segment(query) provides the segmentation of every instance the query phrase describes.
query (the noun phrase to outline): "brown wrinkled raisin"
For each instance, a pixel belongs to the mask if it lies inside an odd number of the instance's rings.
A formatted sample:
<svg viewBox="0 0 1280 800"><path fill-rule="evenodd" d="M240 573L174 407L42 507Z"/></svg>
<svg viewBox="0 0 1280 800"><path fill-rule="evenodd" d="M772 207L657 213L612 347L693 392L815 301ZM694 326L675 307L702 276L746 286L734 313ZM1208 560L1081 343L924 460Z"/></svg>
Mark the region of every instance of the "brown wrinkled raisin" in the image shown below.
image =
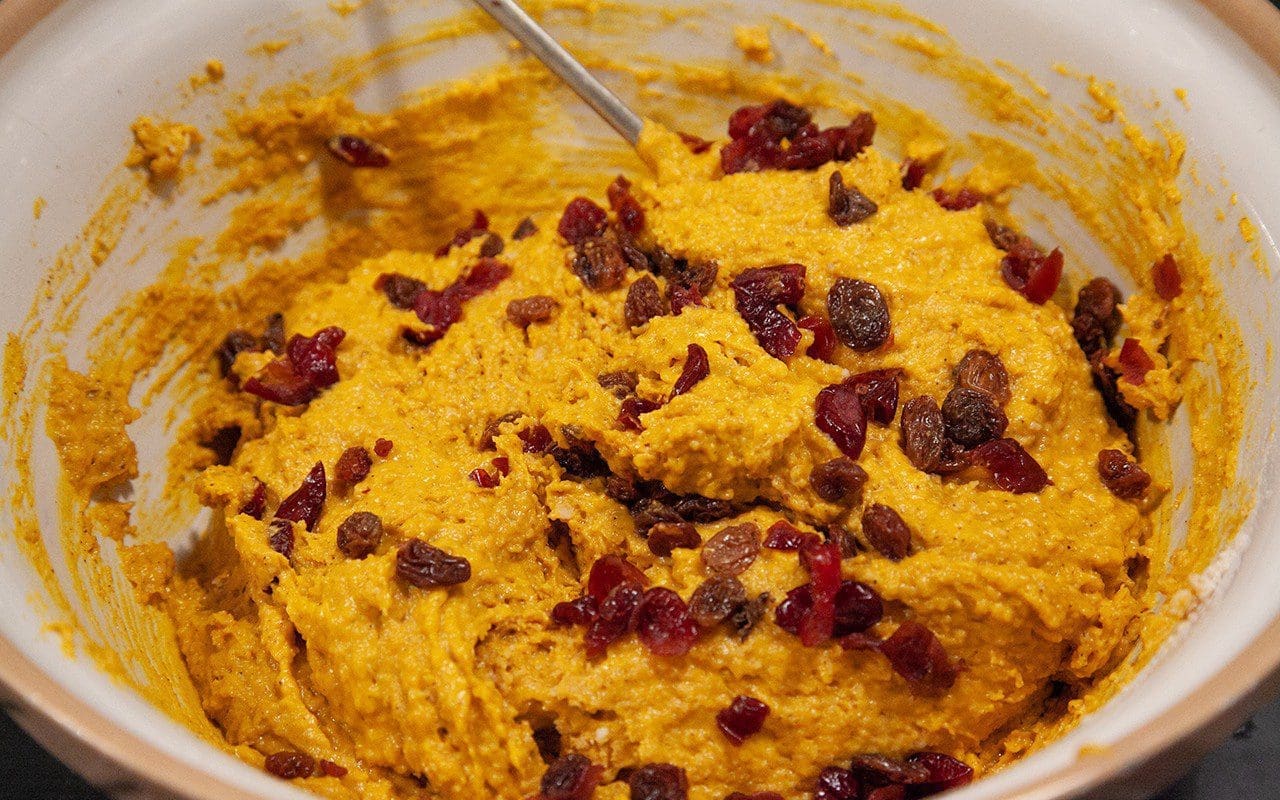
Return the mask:
<svg viewBox="0 0 1280 800"><path fill-rule="evenodd" d="M515 325L526 330L531 324L546 322L552 319L559 307L559 303L553 298L544 294L511 301L508 305L506 311L507 318Z"/></svg>
<svg viewBox="0 0 1280 800"><path fill-rule="evenodd" d="M891 323L887 305L879 289L871 283L855 279L841 278L832 285L827 297L828 315L837 335L844 344L854 350L865 352L878 348L889 340L891 333Z"/></svg>
<svg viewBox="0 0 1280 800"><path fill-rule="evenodd" d="M876 213L878 205L854 186L846 186L841 172L837 170L830 175L829 186L828 216L840 227L846 227L865 220Z"/></svg>
<svg viewBox="0 0 1280 800"><path fill-rule="evenodd" d="M228 465L231 461L242 434L242 428L236 424L218 429L213 436L200 442L201 446L212 451L215 457L215 463L221 465Z"/></svg>
<svg viewBox="0 0 1280 800"><path fill-rule="evenodd" d="M383 292L387 299L394 307L404 310L414 309L416 298L429 287L422 281L405 275L394 273L383 273L375 281L374 288Z"/></svg>
<svg viewBox="0 0 1280 800"><path fill-rule="evenodd" d="M899 561L911 554L912 550L910 529L895 509L881 504L872 504L864 510L862 517L863 534L871 546L880 553L893 561Z"/></svg>
<svg viewBox="0 0 1280 800"><path fill-rule="evenodd" d="M634 394L638 385L638 375L630 371L616 371L600 374L597 378L597 383L620 400Z"/></svg>
<svg viewBox="0 0 1280 800"><path fill-rule="evenodd" d="M418 538L412 538L403 544L397 552L396 561L396 573L401 579L418 588L427 589L464 583L471 578L471 565L467 559L449 554Z"/></svg>
<svg viewBox="0 0 1280 800"><path fill-rule="evenodd" d="M294 548L295 538L292 521L275 517L268 525L268 542L270 549L291 560Z"/></svg>
<svg viewBox="0 0 1280 800"><path fill-rule="evenodd" d="M636 501L640 496L633 477L623 475L613 474L606 477L605 484L606 496L621 503L628 504Z"/></svg>
<svg viewBox="0 0 1280 800"><path fill-rule="evenodd" d="M1092 280L1080 289L1072 320L1073 331L1076 339L1086 356L1091 356L1109 347L1122 322L1119 307L1122 299L1118 288L1109 280L1100 277Z"/></svg>
<svg viewBox="0 0 1280 800"><path fill-rule="evenodd" d="M624 317L629 327L634 328L642 326L655 317L662 316L665 312L665 308L660 290L656 281L650 275L644 275L629 286L624 305Z"/></svg>
<svg viewBox="0 0 1280 800"><path fill-rule="evenodd" d="M644 227L645 219L645 214L642 208L631 192L631 182L619 174L606 190L610 206L614 210L618 223L622 229L632 236L638 235Z"/></svg>
<svg viewBox="0 0 1280 800"><path fill-rule="evenodd" d="M902 449L914 466L921 471L940 474L945 474L963 469L964 463L955 445L946 436L943 416L936 402L929 396L920 396L909 401L902 409L900 420Z"/></svg>
<svg viewBox="0 0 1280 800"><path fill-rule="evenodd" d="M1118 385L1119 373L1104 363L1105 349L1093 354L1090 358L1090 365L1095 386L1103 398L1108 413L1122 429L1128 432L1132 431L1137 419L1137 411L1124 397Z"/></svg>
<svg viewBox="0 0 1280 800"><path fill-rule="evenodd" d="M1011 397L1009 376L1000 358L996 355L981 349L974 349L967 352L955 369L954 378L956 386L987 393L1001 406L1005 405Z"/></svg>
<svg viewBox="0 0 1280 800"><path fill-rule="evenodd" d="M233 367L236 357L239 353L256 351L259 346L259 339L246 331L237 329L228 333L215 353L222 377L231 377L233 373Z"/></svg>
<svg viewBox="0 0 1280 800"><path fill-rule="evenodd" d="M737 634L740 640L745 640L764 617L771 602L771 596L765 592L750 600L733 612L729 618L729 623Z"/></svg>
<svg viewBox="0 0 1280 800"><path fill-rule="evenodd" d="M901 185L904 190L910 191L920 187L928 171L928 166L924 161L908 157L900 164Z"/></svg>
<svg viewBox="0 0 1280 800"><path fill-rule="evenodd" d="M505 247L502 237L495 233L490 232L484 238L479 249L479 255L482 257L492 258L502 253Z"/></svg>
<svg viewBox="0 0 1280 800"><path fill-rule="evenodd" d="M603 292L618 288L623 282L629 266L621 245L615 236L605 235L588 239L578 244L570 261L570 268L590 291Z"/></svg>
<svg viewBox="0 0 1280 800"><path fill-rule="evenodd" d="M692 262L674 257L659 246L650 257L651 266L671 285L697 290L700 296L706 296L714 286L718 271L718 265L714 262Z"/></svg>
<svg viewBox="0 0 1280 800"><path fill-rule="evenodd" d="M839 547L841 559L847 559L856 556L862 549L851 531L842 525L832 524L824 529L824 537L826 541L836 543Z"/></svg>
<svg viewBox="0 0 1280 800"><path fill-rule="evenodd" d="M361 482L368 476L372 466L372 459L369 453L364 447L356 446L347 449L341 454L335 466L335 473L338 480L351 485Z"/></svg>
<svg viewBox="0 0 1280 800"><path fill-rule="evenodd" d="M494 438L501 433L501 426L517 421L524 416L521 412L513 411L507 413L488 422L481 434L478 445L481 450L491 450L495 448Z"/></svg>
<svg viewBox="0 0 1280 800"><path fill-rule="evenodd" d="M316 767L316 759L306 754L293 751L281 751L267 756L265 760L265 770L276 777L287 780L310 777L314 774Z"/></svg>
<svg viewBox="0 0 1280 800"><path fill-rule="evenodd" d="M553 446L551 453L556 462L566 474L574 478L587 479L606 476L610 473L609 467L599 452L595 443L581 437L581 431L574 426L565 426L560 430L566 441L566 447Z"/></svg>
<svg viewBox="0 0 1280 800"><path fill-rule="evenodd" d="M1151 484L1151 477L1139 464L1121 451L1113 449L1106 449L1099 452L1098 459L1098 473L1105 486L1117 497L1124 499L1136 499L1144 495Z"/></svg>
<svg viewBox="0 0 1280 800"><path fill-rule="evenodd" d="M737 514L737 510L732 502L724 500L709 498L697 495L690 495L677 498L672 505L673 509L684 519L691 522L704 523L715 522Z"/></svg>
<svg viewBox="0 0 1280 800"><path fill-rule="evenodd" d="M390 165L390 152L385 146L359 136L347 134L341 134L327 139L326 144L328 151L348 165L357 168L381 168Z"/></svg>
<svg viewBox="0 0 1280 800"><path fill-rule="evenodd" d="M991 220L986 220L984 223L990 240L997 249L1007 252L1013 252L1023 250L1032 251L1039 250L1034 242L1027 236L1010 227L1002 225Z"/></svg>
<svg viewBox="0 0 1280 800"><path fill-rule="evenodd" d="M373 553L381 542L383 534L383 525L378 515L364 510L352 514L339 525L337 533L337 547L345 556L355 559L362 559Z"/></svg>
<svg viewBox="0 0 1280 800"><path fill-rule="evenodd" d="M759 527L755 523L748 522L727 526L709 539L702 549L702 560L709 573L734 576L742 574L754 563L761 549L761 535Z"/></svg>
<svg viewBox="0 0 1280 800"><path fill-rule="evenodd" d="M655 555L662 557L669 557L674 549L694 549L701 543L701 538L692 524L683 521L679 522L659 522L651 526L648 531L647 542L650 551Z"/></svg>
<svg viewBox="0 0 1280 800"><path fill-rule="evenodd" d="M727 620L747 603L745 588L737 578L730 575L717 575L710 578L699 586L690 597L689 606L690 616L704 629L710 629Z"/></svg>
<svg viewBox="0 0 1280 800"><path fill-rule="evenodd" d="M283 355L285 351L284 320L282 313L273 313L266 318L265 329L260 341L262 349L278 355Z"/></svg>
<svg viewBox="0 0 1280 800"><path fill-rule="evenodd" d="M866 471L850 458L842 456L815 466L810 475L810 484L814 491L822 500L832 503L839 503L847 500L851 506L861 502L862 491L868 478Z"/></svg>
<svg viewBox="0 0 1280 800"><path fill-rule="evenodd" d="M518 224L511 237L513 241L520 241L530 237L538 232L538 228L531 218L526 217Z"/></svg>
<svg viewBox="0 0 1280 800"><path fill-rule="evenodd" d="M957 386L948 393L941 407L946 437L967 449L1002 436L1008 424L1008 420L993 396L985 392Z"/></svg>
<svg viewBox="0 0 1280 800"><path fill-rule="evenodd" d="M548 723L533 729L532 736L543 762L550 765L562 755L562 737L555 723Z"/></svg>

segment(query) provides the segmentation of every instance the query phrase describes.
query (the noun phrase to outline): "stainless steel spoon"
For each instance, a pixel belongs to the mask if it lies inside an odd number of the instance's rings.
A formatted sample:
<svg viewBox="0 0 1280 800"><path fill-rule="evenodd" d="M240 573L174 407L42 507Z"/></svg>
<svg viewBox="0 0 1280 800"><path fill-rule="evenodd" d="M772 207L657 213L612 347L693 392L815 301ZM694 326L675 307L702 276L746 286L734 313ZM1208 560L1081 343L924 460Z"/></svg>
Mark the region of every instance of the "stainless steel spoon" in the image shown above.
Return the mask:
<svg viewBox="0 0 1280 800"><path fill-rule="evenodd" d="M625 139L634 146L637 142L643 125L642 118L624 104L617 96L600 82L536 22L513 0L473 0L476 4L503 27L571 88Z"/></svg>

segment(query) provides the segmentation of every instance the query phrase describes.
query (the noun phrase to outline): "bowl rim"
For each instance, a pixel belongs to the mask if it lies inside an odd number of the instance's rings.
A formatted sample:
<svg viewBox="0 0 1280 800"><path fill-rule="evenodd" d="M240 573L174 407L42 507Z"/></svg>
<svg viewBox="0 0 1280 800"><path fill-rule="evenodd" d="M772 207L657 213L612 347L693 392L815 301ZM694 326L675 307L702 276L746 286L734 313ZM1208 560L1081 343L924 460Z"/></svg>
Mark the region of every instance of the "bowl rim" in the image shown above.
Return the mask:
<svg viewBox="0 0 1280 800"><path fill-rule="evenodd" d="M1137 787L1157 792L1267 702L1280 695L1280 618L1277 614L1244 649L1192 692L1157 716L1103 750L1083 754L1077 761L1053 769L1035 786L1012 789L998 796L996 800L1064 800L1075 797L1133 797ZM113 793L144 788L162 791L182 800L266 800L267 795L240 788L159 748L134 733L121 728L88 703L67 692L4 635L0 633L0 704L29 735L78 772L93 763L97 783ZM1195 0L1214 15L1280 76L1280 10L1268 0ZM0 58L4 57L32 29L66 0L5 0L0 3Z"/></svg>

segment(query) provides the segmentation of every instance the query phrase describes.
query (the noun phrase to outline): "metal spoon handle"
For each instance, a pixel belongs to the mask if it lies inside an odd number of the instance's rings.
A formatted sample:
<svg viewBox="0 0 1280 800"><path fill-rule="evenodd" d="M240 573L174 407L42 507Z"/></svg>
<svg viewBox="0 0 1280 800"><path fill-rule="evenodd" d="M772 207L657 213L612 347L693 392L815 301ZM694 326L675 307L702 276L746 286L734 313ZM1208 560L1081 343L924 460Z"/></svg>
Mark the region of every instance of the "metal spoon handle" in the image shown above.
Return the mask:
<svg viewBox="0 0 1280 800"><path fill-rule="evenodd" d="M608 123L632 145L637 143L643 123L642 119L599 81L536 22L513 0L474 0L474 2L519 41L553 72L563 80Z"/></svg>

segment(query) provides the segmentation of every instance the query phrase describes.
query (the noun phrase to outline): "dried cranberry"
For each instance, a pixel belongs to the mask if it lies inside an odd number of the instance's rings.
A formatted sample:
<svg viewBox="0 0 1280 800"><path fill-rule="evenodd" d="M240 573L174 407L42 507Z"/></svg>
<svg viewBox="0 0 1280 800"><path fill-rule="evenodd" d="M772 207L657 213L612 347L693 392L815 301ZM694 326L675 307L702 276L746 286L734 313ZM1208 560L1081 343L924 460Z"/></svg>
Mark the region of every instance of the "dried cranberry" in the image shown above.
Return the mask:
<svg viewBox="0 0 1280 800"><path fill-rule="evenodd" d="M325 468L322 463L317 462L304 479L300 487L282 501L275 514L275 518L296 522L304 522L307 531L313 530L322 512L327 493Z"/></svg>
<svg viewBox="0 0 1280 800"><path fill-rule="evenodd" d="M644 275L637 280L629 287L624 304L624 317L629 327L634 328L642 326L655 317L662 316L665 312L665 308L657 282L650 275Z"/></svg>
<svg viewBox="0 0 1280 800"><path fill-rule="evenodd" d="M728 132L731 138L736 139L746 137L754 128L763 127L778 138L788 138L811 121L811 114L801 107L782 99L778 99L762 105L739 108L729 117Z"/></svg>
<svg viewBox="0 0 1280 800"><path fill-rule="evenodd" d="M667 300L673 316L679 316L686 308L704 305L702 293L697 286L684 287L674 283L669 283L667 289Z"/></svg>
<svg viewBox="0 0 1280 800"><path fill-rule="evenodd" d="M471 564L466 558L452 555L418 538L411 538L399 548L396 558L396 573L401 579L418 588L427 589L464 583L471 579L472 571Z"/></svg>
<svg viewBox="0 0 1280 800"><path fill-rule="evenodd" d="M635 372L627 371L618 371L614 372L604 373L597 376L597 384L619 399L623 399L628 396L634 394L638 385L638 376Z"/></svg>
<svg viewBox="0 0 1280 800"><path fill-rule="evenodd" d="M383 292L387 299L394 307L404 310L412 309L419 294L429 288L423 281L404 275L396 273L383 273L375 281L374 288Z"/></svg>
<svg viewBox="0 0 1280 800"><path fill-rule="evenodd" d="M680 375L673 386L670 396L672 398L685 394L710 374L708 355L704 348L697 344L692 343L687 346L686 360Z"/></svg>
<svg viewBox="0 0 1280 800"><path fill-rule="evenodd" d="M1172 254L1165 254L1152 268L1152 277L1156 294L1165 301L1171 301L1182 293L1182 279L1177 262Z"/></svg>
<svg viewBox="0 0 1280 800"><path fill-rule="evenodd" d="M844 638L851 635L864 632L882 619L884 610L882 598L869 586L863 583L851 580L843 580L835 597L835 618L833 628L833 637Z"/></svg>
<svg viewBox="0 0 1280 800"><path fill-rule="evenodd" d="M841 554L837 543L822 543L811 540L802 545L800 553L802 563L810 575L809 589L813 605L800 621L798 635L803 645L809 647L816 646L830 639L834 629L835 603L841 582L840 571Z"/></svg>
<svg viewBox="0 0 1280 800"><path fill-rule="evenodd" d="M287 780L310 777L314 774L316 767L316 759L306 754L293 751L280 751L266 757L264 767L267 772L279 778Z"/></svg>
<svg viewBox="0 0 1280 800"><path fill-rule="evenodd" d="M1055 248L1047 256L1037 250L1016 250L1005 255L1001 262L1001 273L1006 283L1033 303L1042 304L1051 298L1056 291L1062 275L1063 265L1063 256L1060 249Z"/></svg>
<svg viewBox="0 0 1280 800"><path fill-rule="evenodd" d="M966 448L970 448L1002 436L1008 424L1008 419L994 398L986 392L957 386L948 393L941 407L945 433L949 439Z"/></svg>
<svg viewBox="0 0 1280 800"><path fill-rule="evenodd" d="M457 229L453 238L435 251L436 257L442 257L446 255L455 247L462 247L473 239L486 235L489 229L489 219L481 210L476 210L473 215L473 219L469 227Z"/></svg>
<svg viewBox="0 0 1280 800"><path fill-rule="evenodd" d="M326 145L329 152L350 166L358 168L382 168L391 164L390 152L385 146L359 136L347 134L340 134L327 140Z"/></svg>
<svg viewBox="0 0 1280 800"><path fill-rule="evenodd" d="M866 437L866 421L859 396L854 388L843 383L823 388L815 400L815 424L820 430L828 435L843 455L856 460L864 448Z"/></svg>
<svg viewBox="0 0 1280 800"><path fill-rule="evenodd" d="M862 529L867 542L880 553L893 561L899 561L911 554L911 531L896 510L888 506L880 504L871 504L864 511L862 517Z"/></svg>
<svg viewBox="0 0 1280 800"><path fill-rule="evenodd" d="M505 248L505 244L501 236L495 233L489 232L484 238L479 248L479 255L484 258L492 258L501 254Z"/></svg>
<svg viewBox="0 0 1280 800"><path fill-rule="evenodd" d="M591 763L589 759L579 754L567 754L555 760L548 768L541 779L539 800L588 800L593 796L603 777L603 767Z"/></svg>
<svg viewBox="0 0 1280 800"><path fill-rule="evenodd" d="M688 792L688 783L685 770L670 764L658 763L643 766L631 773L627 779L630 790L630 800L687 800Z"/></svg>
<svg viewBox="0 0 1280 800"><path fill-rule="evenodd" d="M493 290L512 274L512 268L507 264L495 259L481 257L465 275L446 288L445 293L461 302L473 299Z"/></svg>
<svg viewBox="0 0 1280 800"><path fill-rule="evenodd" d="M937 752L919 752L908 756L905 761L909 765L924 767L928 773L928 778L920 783L926 785L931 792L940 792L968 785L974 777L974 769L954 758Z"/></svg>
<svg viewBox="0 0 1280 800"><path fill-rule="evenodd" d="M784 630L794 635L799 635L801 624L811 611L813 606L813 600L811 590L808 584L804 584L788 591L784 598L775 610L775 623Z"/></svg>
<svg viewBox="0 0 1280 800"><path fill-rule="evenodd" d="M702 547L702 560L707 570L713 574L736 576L746 571L755 562L760 550L760 530L756 524L749 522L728 526L716 534Z"/></svg>
<svg viewBox="0 0 1280 800"><path fill-rule="evenodd" d="M326 777L340 778L345 777L348 773L347 769L333 762L326 760L320 760L318 763L318 769L320 774Z"/></svg>
<svg viewBox="0 0 1280 800"><path fill-rule="evenodd" d="M393 448L394 444L392 441L384 438L380 438L375 441L374 450L375 454L382 458L384 458L388 456Z"/></svg>
<svg viewBox="0 0 1280 800"><path fill-rule="evenodd" d="M860 800L861 796L860 792L861 787L857 779L851 771L838 767L826 767L820 773L815 785L814 800Z"/></svg>
<svg viewBox="0 0 1280 800"><path fill-rule="evenodd" d="M629 235L637 236L645 226L645 213L638 202L630 192L631 184L624 176L618 176L610 185L607 190L609 202L617 217L618 223Z"/></svg>
<svg viewBox="0 0 1280 800"><path fill-rule="evenodd" d="M728 707L718 712L716 717L717 728L735 745L740 745L749 737L760 731L770 711L770 707L758 699L739 694Z"/></svg>
<svg viewBox="0 0 1280 800"><path fill-rule="evenodd" d="M929 771L923 764L909 763L877 754L863 754L852 757L850 769L866 786L907 785L918 785L929 781Z"/></svg>
<svg viewBox="0 0 1280 800"><path fill-rule="evenodd" d="M232 376L235 359L240 352L256 352L259 346L257 337L244 330L233 330L227 334L215 353L222 377L226 378Z"/></svg>
<svg viewBox="0 0 1280 800"><path fill-rule="evenodd" d="M266 511L266 486L262 481L255 479L255 487L249 498L240 508L238 513L247 515L257 520L261 520Z"/></svg>
<svg viewBox="0 0 1280 800"><path fill-rule="evenodd" d="M736 308L763 349L773 357L784 360L794 354L801 338L799 329L792 320L778 309L778 305L795 305L804 296L806 268L798 263L746 270L732 281L731 286L735 293Z"/></svg>
<svg viewBox="0 0 1280 800"><path fill-rule="evenodd" d="M553 622L560 625L579 626L588 626L596 617L599 610L599 602L594 596L584 595L573 600L557 603L553 608L550 616Z"/></svg>
<svg viewBox="0 0 1280 800"><path fill-rule="evenodd" d="M595 659L602 657L610 644L622 638L627 632L635 627L637 612L644 593L639 583L629 580L624 580L612 589L600 603L599 610L596 616L589 625L584 638L584 644L588 658Z"/></svg>
<svg viewBox="0 0 1280 800"><path fill-rule="evenodd" d="M854 186L846 186L841 172L837 170L832 173L829 180L828 216L840 227L847 227L853 224L864 221L876 213L878 205Z"/></svg>
<svg viewBox="0 0 1280 800"><path fill-rule="evenodd" d="M601 557L593 565L589 573L587 593L602 603L615 587L625 582L632 582L642 587L648 585L648 580L640 569L621 556L609 554Z"/></svg>
<svg viewBox="0 0 1280 800"><path fill-rule="evenodd" d="M832 285L827 297L827 307L832 325L841 342L852 349L862 352L874 350L887 342L891 335L891 323L887 305L879 289L873 284L858 279L840 278Z"/></svg>
<svg viewBox="0 0 1280 800"><path fill-rule="evenodd" d="M694 135L678 130L677 134L681 140L689 149L693 154L700 154L704 153L712 146L713 142L706 140Z"/></svg>
<svg viewBox="0 0 1280 800"><path fill-rule="evenodd" d="M877 636L863 632L854 632L839 637L839 643L842 649L849 651L878 651L881 641Z"/></svg>
<svg viewBox="0 0 1280 800"><path fill-rule="evenodd" d="M932 195L938 205L949 211L960 211L970 209L982 202L983 196L979 193L967 187L963 187L955 191L942 188L935 189Z"/></svg>
<svg viewBox="0 0 1280 800"><path fill-rule="evenodd" d="M607 222L607 215L605 210L587 198L577 197L568 203L558 225L558 233L572 245L578 245L603 233Z"/></svg>
<svg viewBox="0 0 1280 800"><path fill-rule="evenodd" d="M844 384L852 388L858 396L864 415L868 421L883 425L891 424L897 411L899 392L899 380L902 373L901 369L891 368L860 373L845 380Z"/></svg>
<svg viewBox="0 0 1280 800"><path fill-rule="evenodd" d="M338 526L336 542L338 550L349 558L362 559L373 553L381 542L383 535L383 527L381 519L375 513L360 511L352 514Z"/></svg>
<svg viewBox="0 0 1280 800"><path fill-rule="evenodd" d="M900 420L902 449L914 466L921 471L940 474L946 474L963 468L964 461L955 444L946 437L943 416L937 404L931 397L922 396L913 399L904 406Z"/></svg>
<svg viewBox="0 0 1280 800"><path fill-rule="evenodd" d="M520 241L535 235L538 231L538 227L530 217L525 217L517 226L513 232L511 237L512 241Z"/></svg>
<svg viewBox="0 0 1280 800"><path fill-rule="evenodd" d="M674 549L694 549L703 541L692 524L685 522L659 522L648 529L647 544L653 554L662 557L670 557Z"/></svg>
<svg viewBox="0 0 1280 800"><path fill-rule="evenodd" d="M268 547L291 561L295 542L293 523L288 520L276 518L268 524Z"/></svg>
<svg viewBox="0 0 1280 800"><path fill-rule="evenodd" d="M298 335L291 337L286 348L287 357L297 373L305 377L316 389L325 388L337 382L339 378L336 362L336 348L345 337L345 330L331 326L321 330L310 337Z"/></svg>
<svg viewBox="0 0 1280 800"><path fill-rule="evenodd" d="M357 446L345 449L334 466L337 479L349 485L354 485L364 480L371 471L372 459L369 453L364 447Z"/></svg>
<svg viewBox="0 0 1280 800"><path fill-rule="evenodd" d="M1145 494L1151 483L1151 477L1145 470L1121 451L1112 449L1105 449L1099 452L1097 466L1099 475L1105 486L1116 496L1123 499L1136 499Z"/></svg>
<svg viewBox="0 0 1280 800"><path fill-rule="evenodd" d="M1118 355L1118 360L1123 378L1134 385L1141 385L1145 383L1147 373L1155 367L1155 363L1148 354L1139 341L1133 338L1126 338Z"/></svg>
<svg viewBox="0 0 1280 800"><path fill-rule="evenodd" d="M851 505L855 505L861 501L862 492L868 478L866 471L849 457L838 457L814 467L810 474L810 485L821 500L832 503L846 502Z"/></svg>
<svg viewBox="0 0 1280 800"><path fill-rule="evenodd" d="M491 463L494 469L499 475L504 477L510 474L510 463L509 458L503 456L492 459Z"/></svg>
<svg viewBox="0 0 1280 800"><path fill-rule="evenodd" d="M622 285L630 265L627 256L627 251L610 231L605 235L590 238L577 245L570 261L570 268L590 291L603 292L615 289Z"/></svg>
<svg viewBox="0 0 1280 800"><path fill-rule="evenodd" d="M779 520L769 528L763 544L766 548L783 551L798 551L806 541L815 538L814 534L804 533L784 520Z"/></svg>
<svg viewBox="0 0 1280 800"><path fill-rule="evenodd" d="M744 586L735 576L720 574L709 579L700 585L692 594L688 605L690 617L703 629L709 629L726 620L748 602Z"/></svg>
<svg viewBox="0 0 1280 800"><path fill-rule="evenodd" d="M216 464L223 465L229 465L242 435L242 428L236 424L218 429L210 439L200 441L200 446L212 451Z"/></svg>
<svg viewBox="0 0 1280 800"><path fill-rule="evenodd" d="M935 691L949 689L954 683L961 669L947 654L943 646L929 629L920 623L910 620L901 624L893 634L880 645L880 651L889 661L896 672L914 685L926 690Z"/></svg>
<svg viewBox="0 0 1280 800"><path fill-rule="evenodd" d="M549 722L532 730L532 737L541 757L546 764L551 765L562 756L562 737L555 723Z"/></svg>
<svg viewBox="0 0 1280 800"><path fill-rule="evenodd" d="M494 439L501 434L503 426L517 421L524 416L521 412L512 411L490 420L482 431L477 446L482 450L493 450L495 446Z"/></svg>
<svg viewBox="0 0 1280 800"><path fill-rule="evenodd" d="M467 475L477 486L483 489L491 489L497 487L500 482L497 476L482 468L477 468Z"/></svg>
<svg viewBox="0 0 1280 800"><path fill-rule="evenodd" d="M974 349L967 352L955 369L954 378L957 387L987 393L1001 406L1005 405L1011 397L1009 376L1000 358L996 355L981 349Z"/></svg>
<svg viewBox="0 0 1280 800"><path fill-rule="evenodd" d="M628 397L622 402L618 420L621 427L625 430L636 432L642 431L644 427L641 421L640 416L657 410L662 407L660 403L636 397Z"/></svg>
<svg viewBox="0 0 1280 800"><path fill-rule="evenodd" d="M824 361L831 362L834 355L838 340L831 324L824 316L810 315L797 320L796 324L799 328L811 331L814 336L813 342L805 352L809 357Z"/></svg>
<svg viewBox="0 0 1280 800"><path fill-rule="evenodd" d="M549 453L555 448L555 443L548 429L542 425L535 425L517 432L517 436L523 443L522 450L526 453L544 454Z"/></svg>
<svg viewBox="0 0 1280 800"><path fill-rule="evenodd" d="M984 467L990 472L996 485L1003 490L1017 494L1038 492L1052 483L1043 469L1027 451L1014 439L1003 438L988 442L974 449L972 453L974 463Z"/></svg>
<svg viewBox="0 0 1280 800"><path fill-rule="evenodd" d="M928 171L928 167L926 163L920 160L908 157L902 163L900 167L901 185L904 190L910 191L920 187Z"/></svg>
<svg viewBox="0 0 1280 800"><path fill-rule="evenodd" d="M661 587L647 589L635 613L634 625L637 636L649 650L659 656L672 657L682 656L688 652L698 635L699 628L690 616L685 602L672 590Z"/></svg>
<svg viewBox="0 0 1280 800"><path fill-rule="evenodd" d="M508 305L506 311L507 318L515 325L526 330L531 324L547 322L552 319L559 307L559 303L552 297L544 295L537 295L511 301Z"/></svg>

